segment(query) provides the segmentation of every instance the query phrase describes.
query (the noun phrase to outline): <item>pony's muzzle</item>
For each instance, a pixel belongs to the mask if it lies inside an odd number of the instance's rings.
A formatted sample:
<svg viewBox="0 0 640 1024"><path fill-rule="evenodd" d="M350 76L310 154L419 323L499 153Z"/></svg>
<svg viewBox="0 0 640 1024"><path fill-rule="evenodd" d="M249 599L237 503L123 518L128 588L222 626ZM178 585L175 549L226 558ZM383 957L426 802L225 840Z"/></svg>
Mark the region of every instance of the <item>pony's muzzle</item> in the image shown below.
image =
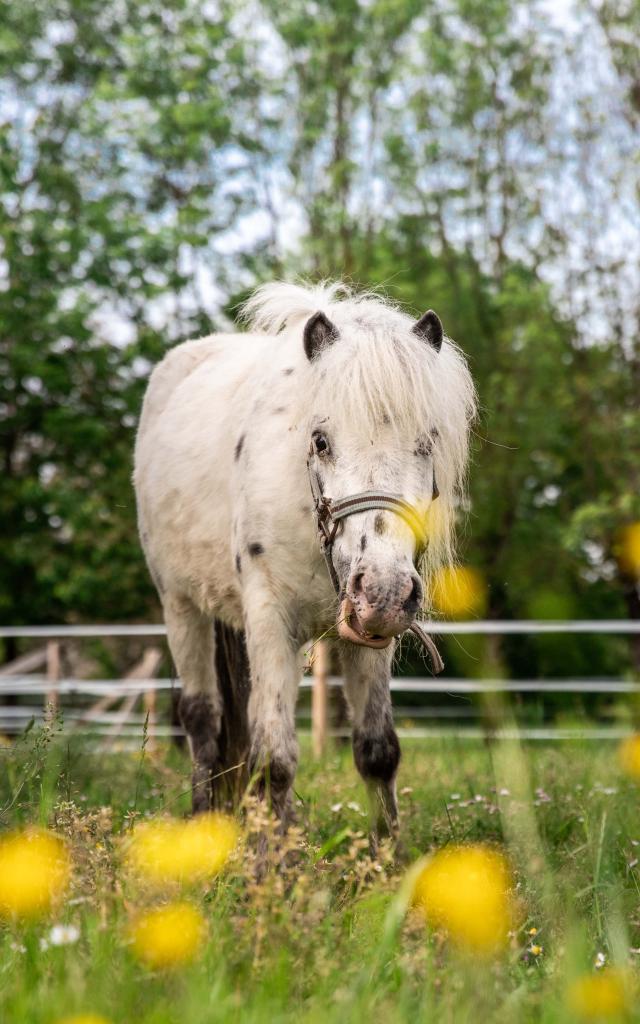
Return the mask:
<svg viewBox="0 0 640 1024"><path fill-rule="evenodd" d="M392 642L393 636L382 636L369 633L361 625L352 603L346 596L341 603L338 617L337 628L340 638L357 645L381 649L386 647Z"/></svg>
<svg viewBox="0 0 640 1024"><path fill-rule="evenodd" d="M339 636L352 642L369 646L384 647L396 636L406 630L411 624L422 602L423 590L420 578L414 570L394 575L386 581L374 570L360 570L352 573L347 585L345 598L341 605L338 626Z"/></svg>

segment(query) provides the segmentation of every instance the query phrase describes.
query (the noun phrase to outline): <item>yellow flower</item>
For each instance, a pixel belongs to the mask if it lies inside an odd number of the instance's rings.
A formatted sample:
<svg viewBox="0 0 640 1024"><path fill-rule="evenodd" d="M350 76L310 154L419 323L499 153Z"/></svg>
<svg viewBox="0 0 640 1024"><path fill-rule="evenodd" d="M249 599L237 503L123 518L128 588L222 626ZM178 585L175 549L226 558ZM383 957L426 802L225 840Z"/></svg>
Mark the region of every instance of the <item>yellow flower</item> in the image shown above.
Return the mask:
<svg viewBox="0 0 640 1024"><path fill-rule="evenodd" d="M614 549L621 572L634 579L640 579L640 522L636 522L627 525L619 530L616 539Z"/></svg>
<svg viewBox="0 0 640 1024"><path fill-rule="evenodd" d="M432 591L432 599L434 607L443 614L453 618L461 618L477 616L484 612L486 604L486 591L484 582L479 572L469 567L445 567L436 574Z"/></svg>
<svg viewBox="0 0 640 1024"><path fill-rule="evenodd" d="M542 947L538 945L532 945L530 948L530 952L535 956L539 956L542 952Z"/></svg>
<svg viewBox="0 0 640 1024"><path fill-rule="evenodd" d="M141 824L135 828L126 848L126 861L136 873L144 876L154 884L160 885L167 881L195 881L215 876L227 861L238 839L238 828L233 820L223 815L211 813L202 815L185 822L161 820Z"/></svg>
<svg viewBox="0 0 640 1024"><path fill-rule="evenodd" d="M635 734L621 741L618 751L619 762L623 771L633 779L640 780L640 734Z"/></svg>
<svg viewBox="0 0 640 1024"><path fill-rule="evenodd" d="M146 965L153 968L176 966L191 960L205 939L206 927L203 915L192 905L182 901L144 913L131 927L130 934L134 954Z"/></svg>
<svg viewBox="0 0 640 1024"><path fill-rule="evenodd" d="M46 912L63 896L70 878L71 867L67 849L59 838L41 829L30 829L24 832L10 834L0 840L0 915L18 917L33 917Z"/></svg>
<svg viewBox="0 0 640 1024"><path fill-rule="evenodd" d="M56 1024L111 1024L105 1017L90 1013L88 1014L82 1014L64 1018L56 1021Z"/></svg>
<svg viewBox="0 0 640 1024"><path fill-rule="evenodd" d="M595 975L585 975L578 978L569 986L567 993L567 1003L573 1013L585 1019L600 1019L619 1016L628 1008L630 1004L625 975L619 970L613 968L604 970Z"/></svg>
<svg viewBox="0 0 640 1024"><path fill-rule="evenodd" d="M443 928L458 946L479 953L492 953L505 944L514 916L514 908L510 893L513 884L507 861L499 851L480 845L446 847L427 860L417 878L413 893L413 904L425 913L426 921L436 928Z"/></svg>

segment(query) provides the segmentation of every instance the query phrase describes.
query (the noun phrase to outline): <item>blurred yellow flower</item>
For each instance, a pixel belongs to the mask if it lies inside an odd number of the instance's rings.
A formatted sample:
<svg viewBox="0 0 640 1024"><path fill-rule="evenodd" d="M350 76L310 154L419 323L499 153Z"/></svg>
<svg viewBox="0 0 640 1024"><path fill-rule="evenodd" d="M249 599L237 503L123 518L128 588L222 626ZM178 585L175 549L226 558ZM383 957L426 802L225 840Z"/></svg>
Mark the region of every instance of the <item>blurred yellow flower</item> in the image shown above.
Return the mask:
<svg viewBox="0 0 640 1024"><path fill-rule="evenodd" d="M623 972L612 968L604 970L595 975L585 975L576 979L567 989L567 1003L573 1013L585 1019L604 1019L618 1016L624 1013L630 1004L626 978Z"/></svg>
<svg viewBox="0 0 640 1024"><path fill-rule="evenodd" d="M10 834L0 840L0 916L33 917L48 911L63 896L70 879L71 868L69 856L65 845L58 837L41 829L30 829L24 832Z"/></svg>
<svg viewBox="0 0 640 1024"><path fill-rule="evenodd" d="M140 916L130 929L133 950L138 959L151 968L178 966L192 959L205 937L206 931L205 921L201 913L191 904L184 902L179 902L150 911Z"/></svg>
<svg viewBox="0 0 640 1024"><path fill-rule="evenodd" d="M491 953L505 945L514 916L514 907L510 893L513 886L512 878L506 858L499 851L479 845L446 847L428 859L417 877L413 893L413 904L424 912L428 924L444 929L457 945L477 953Z"/></svg>
<svg viewBox="0 0 640 1024"><path fill-rule="evenodd" d="M622 770L633 779L640 780L640 734L635 734L628 737L621 742L618 751L618 757Z"/></svg>
<svg viewBox="0 0 640 1024"><path fill-rule="evenodd" d="M88 1013L90 1014L84 1014L76 1015L57 1020L55 1024L110 1024L110 1021L99 1015Z"/></svg>
<svg viewBox="0 0 640 1024"><path fill-rule="evenodd" d="M483 578L479 572L473 568L459 566L443 568L436 573L432 589L432 602L437 611L452 618L463 618L483 615L486 605L486 590Z"/></svg>
<svg viewBox="0 0 640 1024"><path fill-rule="evenodd" d="M617 535L614 549L620 570L628 576L633 578L640 579L640 522L635 522L620 529Z"/></svg>
<svg viewBox="0 0 640 1024"><path fill-rule="evenodd" d="M212 877L218 873L227 861L237 842L239 831L235 821L223 815L212 813L201 815L188 821L162 820L143 823L137 826L127 843L125 855L128 865L137 873L144 876L154 884L161 884L167 881L194 881Z"/></svg>

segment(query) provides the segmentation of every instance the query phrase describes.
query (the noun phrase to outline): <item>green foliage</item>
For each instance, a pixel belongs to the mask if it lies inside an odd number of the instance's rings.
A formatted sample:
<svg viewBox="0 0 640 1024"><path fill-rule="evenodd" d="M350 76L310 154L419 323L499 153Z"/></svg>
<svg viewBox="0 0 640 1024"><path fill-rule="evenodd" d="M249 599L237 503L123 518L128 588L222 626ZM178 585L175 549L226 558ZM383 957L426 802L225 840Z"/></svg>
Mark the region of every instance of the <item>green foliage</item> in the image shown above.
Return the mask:
<svg viewBox="0 0 640 1024"><path fill-rule="evenodd" d="M0 358L2 371L3 483L0 504L4 541L0 618L4 621L42 622L69 618L120 619L149 613L152 594L138 549L130 474L133 437L147 372L169 343L201 331L207 322L187 265L195 250L207 248L211 235L237 216L239 201L222 195L222 175L215 156L238 142L242 134L231 127L229 109L237 115L258 87L243 77L239 42L229 30L230 12L223 6L205 13L199 4L178 1L160 10L138 4L4 2L0 14L0 88L9 114L0 120L0 227L3 289L0 310Z"/></svg>

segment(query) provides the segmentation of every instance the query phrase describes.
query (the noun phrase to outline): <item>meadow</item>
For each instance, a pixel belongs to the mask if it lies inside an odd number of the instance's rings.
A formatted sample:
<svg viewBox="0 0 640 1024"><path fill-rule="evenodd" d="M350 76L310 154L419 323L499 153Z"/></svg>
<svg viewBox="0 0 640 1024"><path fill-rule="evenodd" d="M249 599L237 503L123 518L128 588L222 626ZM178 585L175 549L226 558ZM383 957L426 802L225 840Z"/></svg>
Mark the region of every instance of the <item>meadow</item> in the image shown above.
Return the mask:
<svg viewBox="0 0 640 1024"><path fill-rule="evenodd" d="M186 757L176 749L99 755L44 728L1 750L0 793L3 831L37 824L63 835L72 855L73 876L64 900L36 919L7 918L0 927L0 1020L5 1024L106 1020L115 1024L204 1024L231 1021L561 1021L585 1019L640 1019L634 1000L634 964L640 955L640 898L637 867L640 833L637 784L622 773L615 745L574 742L528 745L447 740L405 741L399 782L403 836L402 850L394 856L384 843L374 860L369 854L365 791L353 767L348 747L334 750L322 765L313 765L304 739L296 791L297 822L264 876L256 872L256 833L268 826L264 809L249 803L240 826L242 841L217 877L197 884L169 882L159 890L126 872L121 841L141 819L186 815L189 801L189 767ZM455 946L442 929L430 927L408 897L411 865L423 854L445 845L479 843L506 850L513 872L515 917L504 946L488 951ZM137 956L130 925L143 910L179 899L201 910L206 930L186 963L155 965ZM479 907L470 894L469 914Z"/></svg>

